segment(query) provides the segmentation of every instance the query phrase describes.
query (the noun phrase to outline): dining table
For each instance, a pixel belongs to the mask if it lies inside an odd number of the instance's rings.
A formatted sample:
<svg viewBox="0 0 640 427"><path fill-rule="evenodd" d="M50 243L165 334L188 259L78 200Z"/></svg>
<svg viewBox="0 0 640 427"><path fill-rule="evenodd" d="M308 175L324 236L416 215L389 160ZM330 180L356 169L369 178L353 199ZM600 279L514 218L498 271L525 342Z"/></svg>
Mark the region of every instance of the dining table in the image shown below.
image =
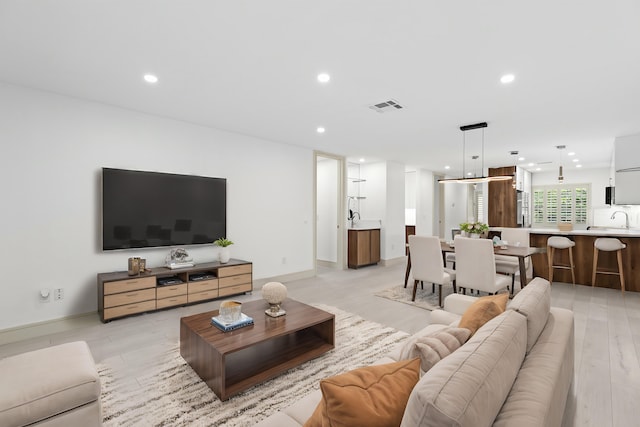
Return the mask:
<svg viewBox="0 0 640 427"><path fill-rule="evenodd" d="M516 257L518 258L519 271L521 288L524 288L528 282L526 275L526 270L525 259L539 253L546 253L546 248L542 247L530 247L520 246L507 245L503 246L495 246L494 251L495 255L500 255ZM440 241L444 265L446 265L446 253L455 253L455 248L453 243L442 240ZM409 249L405 276L404 288L407 286L411 268L411 253Z"/></svg>

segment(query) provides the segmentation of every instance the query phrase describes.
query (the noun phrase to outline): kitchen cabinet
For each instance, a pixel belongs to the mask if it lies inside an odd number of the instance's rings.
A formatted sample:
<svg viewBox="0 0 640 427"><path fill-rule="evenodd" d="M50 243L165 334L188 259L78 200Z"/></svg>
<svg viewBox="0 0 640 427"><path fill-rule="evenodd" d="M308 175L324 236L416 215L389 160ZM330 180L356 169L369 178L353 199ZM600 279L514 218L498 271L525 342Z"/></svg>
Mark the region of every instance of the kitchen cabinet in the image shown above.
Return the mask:
<svg viewBox="0 0 640 427"><path fill-rule="evenodd" d="M516 227L517 209L517 194L513 180L505 180L503 181L490 181L488 184L488 225L495 227ZM516 166L507 166L509 167L489 168L489 176L501 176L510 175L516 178Z"/></svg>
<svg viewBox="0 0 640 427"><path fill-rule="evenodd" d="M500 227L525 227L530 226L531 210L531 173L523 168L512 166L507 167L489 168L489 176L513 176L513 180L497 181L490 181L488 187L488 222L489 226Z"/></svg>
<svg viewBox="0 0 640 427"><path fill-rule="evenodd" d="M627 204L632 205L636 205L640 204L640 192L637 191L637 184L640 179L640 134L621 137L616 137L615 142L615 204L622 205Z"/></svg>
<svg viewBox="0 0 640 427"><path fill-rule="evenodd" d="M380 260L380 229L350 229L348 232L348 268L357 268L368 265L377 264Z"/></svg>

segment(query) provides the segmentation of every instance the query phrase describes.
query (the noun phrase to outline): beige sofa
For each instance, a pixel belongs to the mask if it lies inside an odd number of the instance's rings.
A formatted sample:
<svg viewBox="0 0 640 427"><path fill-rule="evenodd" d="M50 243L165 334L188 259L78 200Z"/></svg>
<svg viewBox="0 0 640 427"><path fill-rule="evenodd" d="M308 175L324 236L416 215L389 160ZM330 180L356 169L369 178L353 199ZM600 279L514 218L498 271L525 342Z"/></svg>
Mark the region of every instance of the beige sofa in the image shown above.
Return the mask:
<svg viewBox="0 0 640 427"><path fill-rule="evenodd" d="M89 427L102 425L102 418L100 397L101 387L100 380L91 354L86 342L79 341L59 345L0 359L0 426L5 427L24 426L61 427L78 426Z"/></svg>
<svg viewBox="0 0 640 427"><path fill-rule="evenodd" d="M550 285L545 279L536 278L510 301L506 311L485 324L463 345L424 374L412 390L402 418L402 427L427 426L560 426L573 377L574 357L574 336L573 313L565 309L550 307ZM303 425L312 414L322 397L318 390L258 423L262 427L294 427ZM449 326L456 326L462 313L476 298L468 296L451 295L445 299L444 309L432 312L432 323L414 335L424 336ZM401 350L397 347L375 364L390 363L397 360Z"/></svg>

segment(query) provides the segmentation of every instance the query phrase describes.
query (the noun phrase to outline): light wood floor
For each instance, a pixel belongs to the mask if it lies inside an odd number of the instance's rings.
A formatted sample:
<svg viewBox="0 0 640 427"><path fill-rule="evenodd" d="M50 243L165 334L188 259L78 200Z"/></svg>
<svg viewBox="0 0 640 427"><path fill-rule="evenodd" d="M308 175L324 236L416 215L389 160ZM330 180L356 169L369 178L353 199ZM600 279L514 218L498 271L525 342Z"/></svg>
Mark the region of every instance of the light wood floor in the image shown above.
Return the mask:
<svg viewBox="0 0 640 427"><path fill-rule="evenodd" d="M623 297L620 291L559 283L554 283L552 290L552 305L571 309L575 316L575 379L565 417L565 426L627 426L638 425L637 417L640 398L640 293L628 292ZM87 341L97 363L108 359L120 372L119 378L132 378L136 369L179 342L179 317L218 308L219 301L207 303L157 312L114 321L106 324L100 323L97 314L10 331L0 332L0 358L56 344L78 340ZM404 276L404 264L389 266L375 266L352 270L340 271L322 268L317 277L286 283L290 297L309 303L323 303L357 314L367 319L411 333L415 332L429 323L431 312L375 296L374 292L402 283ZM237 297L241 302L260 298L260 282L256 282L254 294ZM425 290L420 292L430 292L430 286L425 286Z"/></svg>

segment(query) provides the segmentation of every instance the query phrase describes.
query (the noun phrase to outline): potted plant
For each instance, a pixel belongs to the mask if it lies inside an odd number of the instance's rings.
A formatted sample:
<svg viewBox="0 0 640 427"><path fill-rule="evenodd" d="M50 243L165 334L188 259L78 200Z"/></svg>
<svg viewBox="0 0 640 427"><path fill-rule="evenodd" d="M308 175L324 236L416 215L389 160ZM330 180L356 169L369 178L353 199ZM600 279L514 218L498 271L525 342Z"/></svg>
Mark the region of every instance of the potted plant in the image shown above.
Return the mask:
<svg viewBox="0 0 640 427"><path fill-rule="evenodd" d="M229 246L235 243L230 240L226 238L222 237L212 242L217 246L221 247L219 254L219 259L220 263L226 263L229 261L230 257L228 246Z"/></svg>
<svg viewBox="0 0 640 427"><path fill-rule="evenodd" d="M460 224L461 231L465 232L467 236L478 238L482 235L486 234L488 232L489 228L487 224L479 222L466 222Z"/></svg>

